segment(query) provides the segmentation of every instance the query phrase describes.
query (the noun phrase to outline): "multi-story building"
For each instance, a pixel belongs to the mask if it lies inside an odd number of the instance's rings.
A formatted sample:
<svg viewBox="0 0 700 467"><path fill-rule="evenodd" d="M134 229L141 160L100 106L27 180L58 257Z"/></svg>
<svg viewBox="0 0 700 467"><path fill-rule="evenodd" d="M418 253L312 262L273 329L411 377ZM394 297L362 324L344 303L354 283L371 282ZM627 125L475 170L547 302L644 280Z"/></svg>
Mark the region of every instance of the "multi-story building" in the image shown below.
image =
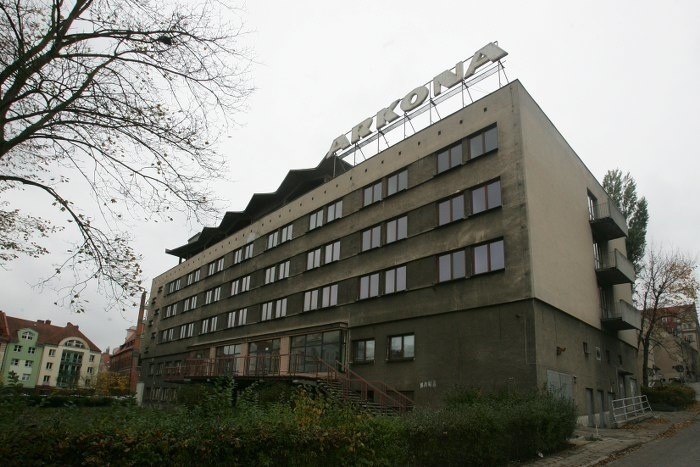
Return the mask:
<svg viewBox="0 0 700 467"><path fill-rule="evenodd" d="M315 169L290 171L275 193L254 195L243 212L227 212L218 227L206 228L184 245L167 251L182 261L153 280L144 344L146 400L168 399L181 383L227 373L241 380L266 376L298 378L340 365L346 373L367 383L376 399L381 388L392 387L420 406L439 405L444 394L454 387L523 390L549 387L575 400L581 413L592 418L613 399L637 392L635 332L641 317L631 304L632 265L625 257L626 222L598 182L520 83L515 80L354 166L329 153Z"/></svg>
<svg viewBox="0 0 700 467"><path fill-rule="evenodd" d="M50 320L31 321L9 316L0 310L0 332L7 343L5 353L1 362L0 374L5 382L11 381L14 376L25 388L44 387L75 388L89 386L97 376L100 362L100 350L80 331L78 326L68 323L63 327L52 325Z"/></svg>
<svg viewBox="0 0 700 467"><path fill-rule="evenodd" d="M698 347L700 339L700 328L695 304L688 304L679 306L668 307L657 310L657 316L661 316L657 329L653 333L649 366L651 370L650 381L658 382L679 381L696 381L700 367L700 348Z"/></svg>

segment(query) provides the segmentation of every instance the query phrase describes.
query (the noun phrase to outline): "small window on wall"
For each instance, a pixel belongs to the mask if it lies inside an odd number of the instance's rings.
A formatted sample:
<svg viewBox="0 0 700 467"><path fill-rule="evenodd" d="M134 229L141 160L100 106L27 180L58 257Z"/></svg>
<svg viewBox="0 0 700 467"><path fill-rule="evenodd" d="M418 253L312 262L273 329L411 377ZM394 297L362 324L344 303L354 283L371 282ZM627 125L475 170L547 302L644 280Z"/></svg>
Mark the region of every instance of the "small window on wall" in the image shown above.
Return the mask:
<svg viewBox="0 0 700 467"><path fill-rule="evenodd" d="M501 206L501 187L500 180L495 181L476 188L471 191L471 213L474 214Z"/></svg>
<svg viewBox="0 0 700 467"><path fill-rule="evenodd" d="M492 127L484 130L468 138L469 158L473 159L489 153L497 149L498 147L498 137L497 126Z"/></svg>
<svg viewBox="0 0 700 467"><path fill-rule="evenodd" d="M497 241L480 245L474 247L473 260L473 274L479 274L504 269L504 251L503 240L499 240Z"/></svg>
<svg viewBox="0 0 700 467"><path fill-rule="evenodd" d="M387 196L390 196L400 191L406 190L408 187L408 170L405 170L390 176L387 179Z"/></svg>
<svg viewBox="0 0 700 467"><path fill-rule="evenodd" d="M415 356L415 338L414 334L404 334L406 335L392 336L388 338L388 360L400 360L413 359Z"/></svg>
<svg viewBox="0 0 700 467"><path fill-rule="evenodd" d="M382 181L381 181L375 184L365 188L363 192L363 206L367 206L374 203L382 200L382 196L383 186Z"/></svg>
<svg viewBox="0 0 700 467"><path fill-rule="evenodd" d="M464 194L459 195L443 201L438 204L438 225L444 225L464 218Z"/></svg>
<svg viewBox="0 0 700 467"><path fill-rule="evenodd" d="M438 152L437 157L437 174L441 173L458 166L462 164L462 143L461 141L453 145Z"/></svg>
<svg viewBox="0 0 700 467"><path fill-rule="evenodd" d="M364 339L362 340L353 341L352 346L353 363L370 363L374 362L375 356L375 339Z"/></svg>

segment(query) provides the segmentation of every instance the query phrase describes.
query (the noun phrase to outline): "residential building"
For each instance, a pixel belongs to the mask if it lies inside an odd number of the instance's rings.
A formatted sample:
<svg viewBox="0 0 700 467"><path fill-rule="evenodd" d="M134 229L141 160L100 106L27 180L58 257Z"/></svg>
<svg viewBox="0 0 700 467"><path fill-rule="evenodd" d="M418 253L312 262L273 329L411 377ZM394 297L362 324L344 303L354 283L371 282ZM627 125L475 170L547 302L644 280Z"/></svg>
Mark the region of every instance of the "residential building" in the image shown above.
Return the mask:
<svg viewBox="0 0 700 467"><path fill-rule="evenodd" d="M219 226L204 229L185 244L167 251L181 262L153 280L143 347L145 400L171 399L180 384L227 373L241 381L268 377L312 380L323 368L330 375L338 366L368 387L376 400L383 388L393 388L420 407L439 406L446 393L455 387L526 391L547 387L574 401L591 424L612 399L637 394L636 337L641 315L631 304L632 265L625 257L626 222L601 186L518 80L511 82L355 165L330 153L315 169L290 171L275 193L255 194L243 212L227 212Z"/></svg>
<svg viewBox="0 0 700 467"><path fill-rule="evenodd" d="M129 389L132 394L136 394L140 373L140 352L141 340L143 329L143 320L145 305L145 292L141 300L137 324L136 326L132 326L128 329L124 343L117 348L115 348L109 357L109 371L116 374L127 377L129 381Z"/></svg>
<svg viewBox="0 0 700 467"><path fill-rule="evenodd" d="M3 381L10 381L14 375L25 388L73 388L89 386L97 375L100 362L100 350L80 331L79 327L69 322L63 327L53 325L50 320L41 320L33 321L12 317L0 310L0 329L6 344L4 355L1 364L0 371Z"/></svg>

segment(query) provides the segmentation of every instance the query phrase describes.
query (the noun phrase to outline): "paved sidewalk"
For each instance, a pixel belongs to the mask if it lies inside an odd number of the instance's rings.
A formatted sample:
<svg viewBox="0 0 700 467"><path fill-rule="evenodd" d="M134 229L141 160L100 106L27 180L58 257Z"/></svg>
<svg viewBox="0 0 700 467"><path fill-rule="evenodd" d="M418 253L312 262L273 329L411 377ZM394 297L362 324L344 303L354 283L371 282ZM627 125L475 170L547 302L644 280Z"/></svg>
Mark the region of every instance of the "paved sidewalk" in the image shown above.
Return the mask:
<svg viewBox="0 0 700 467"><path fill-rule="evenodd" d="M686 411L676 412L654 412L652 417L634 424L630 424L618 429L598 429L590 427L577 427L571 441L572 447L566 450L526 464L525 465L534 467L553 466L585 466L590 467L602 465L614 459L624 451L648 442L660 436L670 435L676 430L681 428L700 415L696 412Z"/></svg>

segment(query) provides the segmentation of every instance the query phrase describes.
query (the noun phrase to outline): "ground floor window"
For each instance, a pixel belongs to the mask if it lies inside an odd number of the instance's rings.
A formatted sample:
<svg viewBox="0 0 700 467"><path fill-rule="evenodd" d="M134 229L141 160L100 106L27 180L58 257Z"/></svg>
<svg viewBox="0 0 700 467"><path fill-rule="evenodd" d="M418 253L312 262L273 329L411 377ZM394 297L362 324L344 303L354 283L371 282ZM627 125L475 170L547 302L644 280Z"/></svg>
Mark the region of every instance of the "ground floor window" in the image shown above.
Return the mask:
<svg viewBox="0 0 700 467"><path fill-rule="evenodd" d="M279 373L280 349L280 339L268 339L249 343L249 374L275 374Z"/></svg>
<svg viewBox="0 0 700 467"><path fill-rule="evenodd" d="M292 371L305 372L325 371L325 366L318 361L320 359L329 365L334 366L336 361L341 361L343 341L341 331L337 330L320 333L315 333L292 337L291 342L291 346L292 362L290 363Z"/></svg>
<svg viewBox="0 0 700 467"><path fill-rule="evenodd" d="M404 334L406 335L393 336L389 337L388 354L388 360L396 360L411 359L415 357L415 338L414 334Z"/></svg>
<svg viewBox="0 0 700 467"><path fill-rule="evenodd" d="M365 339L353 341L352 346L353 363L370 363L374 361L375 355L375 339Z"/></svg>

